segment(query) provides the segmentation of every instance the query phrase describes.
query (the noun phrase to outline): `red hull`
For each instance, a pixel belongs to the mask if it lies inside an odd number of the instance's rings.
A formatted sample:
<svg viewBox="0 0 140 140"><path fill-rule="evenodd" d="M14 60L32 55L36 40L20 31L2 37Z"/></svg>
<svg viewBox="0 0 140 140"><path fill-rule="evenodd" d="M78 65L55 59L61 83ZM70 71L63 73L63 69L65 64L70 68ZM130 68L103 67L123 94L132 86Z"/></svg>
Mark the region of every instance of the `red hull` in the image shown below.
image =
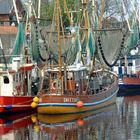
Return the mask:
<svg viewBox="0 0 140 140"><path fill-rule="evenodd" d="M128 84L135 84L133 85L138 84L140 85L140 77L123 77L123 83Z"/></svg>
<svg viewBox="0 0 140 140"><path fill-rule="evenodd" d="M13 112L18 112L26 110L28 110L32 109L31 107L32 99L33 101L33 96L0 96L0 113Z"/></svg>

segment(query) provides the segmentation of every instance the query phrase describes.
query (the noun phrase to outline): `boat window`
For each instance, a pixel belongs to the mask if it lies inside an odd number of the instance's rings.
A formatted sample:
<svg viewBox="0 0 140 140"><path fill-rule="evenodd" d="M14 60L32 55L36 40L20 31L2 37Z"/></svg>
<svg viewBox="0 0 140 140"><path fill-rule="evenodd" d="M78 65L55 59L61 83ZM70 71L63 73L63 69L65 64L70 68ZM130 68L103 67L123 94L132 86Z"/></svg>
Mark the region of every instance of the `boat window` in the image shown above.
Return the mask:
<svg viewBox="0 0 140 140"><path fill-rule="evenodd" d="M3 79L5 84L9 84L9 80L8 76L3 76Z"/></svg>
<svg viewBox="0 0 140 140"><path fill-rule="evenodd" d="M19 73L19 81L23 80L22 79L22 75L23 74Z"/></svg>
<svg viewBox="0 0 140 140"><path fill-rule="evenodd" d="M81 71L76 71L74 74L75 80L77 80L77 81L81 79Z"/></svg>
<svg viewBox="0 0 140 140"><path fill-rule="evenodd" d="M15 74L13 77L13 81L15 82Z"/></svg>
<svg viewBox="0 0 140 140"><path fill-rule="evenodd" d="M133 66L133 63L128 63L128 66Z"/></svg>
<svg viewBox="0 0 140 140"><path fill-rule="evenodd" d="M17 72L16 77L16 81L17 83L19 78L17 77L19 76Z"/></svg>

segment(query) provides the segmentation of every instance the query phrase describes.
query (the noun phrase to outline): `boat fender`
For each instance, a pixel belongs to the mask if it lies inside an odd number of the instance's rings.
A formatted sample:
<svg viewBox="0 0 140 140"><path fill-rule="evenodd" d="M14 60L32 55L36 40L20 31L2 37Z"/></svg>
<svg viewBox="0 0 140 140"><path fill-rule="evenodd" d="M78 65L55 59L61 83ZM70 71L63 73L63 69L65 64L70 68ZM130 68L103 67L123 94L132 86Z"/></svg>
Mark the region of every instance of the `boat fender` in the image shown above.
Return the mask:
<svg viewBox="0 0 140 140"><path fill-rule="evenodd" d="M76 105L77 105L78 109L79 108L83 107L84 103L82 101L78 101Z"/></svg>
<svg viewBox="0 0 140 140"><path fill-rule="evenodd" d="M36 95L33 99L33 102L38 103L39 103L39 99Z"/></svg>
<svg viewBox="0 0 140 140"><path fill-rule="evenodd" d="M38 104L34 102L32 102L31 105L32 108L36 108Z"/></svg>

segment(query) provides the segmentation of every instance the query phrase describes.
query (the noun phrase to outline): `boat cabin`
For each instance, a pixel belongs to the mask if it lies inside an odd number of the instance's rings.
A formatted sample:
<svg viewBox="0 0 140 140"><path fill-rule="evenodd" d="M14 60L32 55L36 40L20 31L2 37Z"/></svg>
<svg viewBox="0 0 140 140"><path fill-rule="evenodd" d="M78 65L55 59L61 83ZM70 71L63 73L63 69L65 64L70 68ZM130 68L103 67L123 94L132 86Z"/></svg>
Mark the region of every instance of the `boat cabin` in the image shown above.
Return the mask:
<svg viewBox="0 0 140 140"><path fill-rule="evenodd" d="M69 66L65 68L61 68L61 73L59 72L59 68L57 67L58 68L47 69L47 78L45 78L43 85L43 89L46 89L47 87L47 92L49 89L50 93L61 94L61 93L65 94L69 93L82 92L84 90L86 90L86 85L88 78L88 72L86 67L82 66L78 66L72 65L74 66ZM47 86L48 85L50 86Z"/></svg>
<svg viewBox="0 0 140 140"><path fill-rule="evenodd" d="M26 64L22 65L21 62L21 58L19 57L15 57L14 59L13 57L12 63L7 65L8 66L8 70L6 70L2 69L5 67L3 63L3 65L1 63L1 67L4 66L1 69L0 74L0 95L3 96L10 96L17 95L15 96L27 95L31 95L31 71L33 67L33 64Z"/></svg>

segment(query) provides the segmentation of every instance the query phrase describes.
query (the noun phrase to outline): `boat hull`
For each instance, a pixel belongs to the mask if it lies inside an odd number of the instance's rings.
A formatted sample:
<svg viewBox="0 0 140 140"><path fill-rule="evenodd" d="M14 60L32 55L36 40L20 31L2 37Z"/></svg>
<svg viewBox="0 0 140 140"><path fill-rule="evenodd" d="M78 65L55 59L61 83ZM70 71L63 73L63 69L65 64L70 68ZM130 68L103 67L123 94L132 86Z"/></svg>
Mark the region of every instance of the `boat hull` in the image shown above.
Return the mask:
<svg viewBox="0 0 140 140"><path fill-rule="evenodd" d="M113 107L114 109L116 104L114 103L112 104L111 104L107 106L105 106L101 108L94 111L95 110L91 111L82 113L72 114L67 114L61 115L63 114L59 115L60 114L56 115L51 115L41 114L37 114L37 120L39 120L39 122L47 124L52 124L50 125L55 124L57 124L66 122L73 121L84 118L85 117L87 117L93 115L100 114L101 112L105 112L113 109Z"/></svg>
<svg viewBox="0 0 140 140"><path fill-rule="evenodd" d="M27 110L33 110L33 107L32 109L31 105L33 98L33 96L0 96L0 113L4 113L15 112L19 112Z"/></svg>
<svg viewBox="0 0 140 140"><path fill-rule="evenodd" d="M37 109L38 113L45 114L64 114L75 113L79 113L96 110L101 108L105 106L107 106L115 102L116 100L116 96L119 89L118 86L113 87L115 88L109 89L103 93L99 93L94 95L86 95L81 97L81 96L76 97L74 96L52 96L54 97L47 95L43 97L45 98L41 98L46 102L39 103ZM83 102L83 106L79 107L77 105L78 101L82 101ZM57 100L57 104L56 102Z"/></svg>
<svg viewBox="0 0 140 140"><path fill-rule="evenodd" d="M133 93L137 91L140 91L140 78L138 77L123 77L121 81L119 83L119 93L125 92L129 93L127 92L131 93L132 92Z"/></svg>

